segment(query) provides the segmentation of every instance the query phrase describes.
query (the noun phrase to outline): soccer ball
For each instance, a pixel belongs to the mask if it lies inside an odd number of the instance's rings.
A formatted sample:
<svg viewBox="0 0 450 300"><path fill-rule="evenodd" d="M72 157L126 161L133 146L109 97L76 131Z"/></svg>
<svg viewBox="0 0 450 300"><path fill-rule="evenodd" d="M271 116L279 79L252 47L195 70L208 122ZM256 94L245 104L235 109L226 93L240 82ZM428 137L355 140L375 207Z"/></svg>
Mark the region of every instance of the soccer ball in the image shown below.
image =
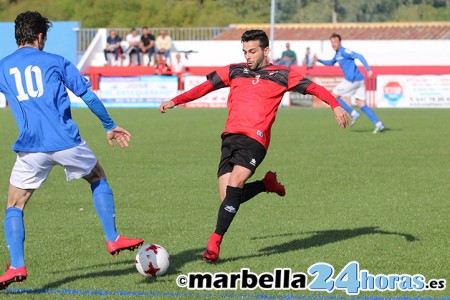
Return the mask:
<svg viewBox="0 0 450 300"><path fill-rule="evenodd" d="M170 262L170 258L168 253L165 248L157 244L146 244L139 250L136 256L135 262L136 268L141 275L146 276L151 276L156 277L161 276L165 274L169 266Z"/></svg>

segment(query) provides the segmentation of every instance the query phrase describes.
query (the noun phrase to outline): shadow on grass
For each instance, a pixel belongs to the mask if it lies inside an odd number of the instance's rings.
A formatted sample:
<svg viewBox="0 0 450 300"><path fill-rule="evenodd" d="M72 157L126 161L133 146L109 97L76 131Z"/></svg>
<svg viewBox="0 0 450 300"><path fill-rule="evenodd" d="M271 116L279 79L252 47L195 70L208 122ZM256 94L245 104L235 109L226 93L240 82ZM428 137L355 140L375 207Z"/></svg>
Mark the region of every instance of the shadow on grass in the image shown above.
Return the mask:
<svg viewBox="0 0 450 300"><path fill-rule="evenodd" d="M351 128L353 129L349 130L350 132L357 133L364 133L373 132L373 129L359 129ZM384 128L382 132L377 134L382 134L391 131L404 131L400 128Z"/></svg>
<svg viewBox="0 0 450 300"><path fill-rule="evenodd" d="M71 275L49 283L43 286L41 289L54 289L71 282L79 280L91 279L97 278L115 276L123 276L135 273L138 273L132 261L128 260L123 260L123 261L99 264L73 268L68 270L51 272L57 274L78 271L83 271L83 274ZM201 260L204 248L198 248L194 249L189 249L173 255L170 255L170 265L167 274L178 274L183 266L188 263L194 261ZM119 269L115 270L101 271L86 273L86 270L111 266L112 264L117 265L122 265L124 264L130 266L127 268ZM143 282L154 281L151 277L143 278ZM158 281L165 281L161 277Z"/></svg>
<svg viewBox="0 0 450 300"><path fill-rule="evenodd" d="M283 236L292 236L300 234L312 234L311 236L304 238L296 239L280 244L260 249L258 254L245 256L235 257L223 260L222 262L229 262L242 259L262 257L267 255L280 254L298 250L324 246L325 245L343 241L365 235L379 234L384 235L392 235L404 237L408 242L412 242L418 240L416 237L410 234L381 230L376 226L372 226L370 227L364 227L352 229L343 229L318 231L291 233L252 238L255 240L260 239L273 238Z"/></svg>
<svg viewBox="0 0 450 300"><path fill-rule="evenodd" d="M50 282L42 287L41 289L45 290L50 289L55 289L65 284L75 281L80 280L93 279L107 277L123 276L131 274L137 272L135 266L129 263L130 267L122 269L104 271L92 272L74 275L64 277L60 279L53 282ZM84 271L89 268L88 266Z"/></svg>

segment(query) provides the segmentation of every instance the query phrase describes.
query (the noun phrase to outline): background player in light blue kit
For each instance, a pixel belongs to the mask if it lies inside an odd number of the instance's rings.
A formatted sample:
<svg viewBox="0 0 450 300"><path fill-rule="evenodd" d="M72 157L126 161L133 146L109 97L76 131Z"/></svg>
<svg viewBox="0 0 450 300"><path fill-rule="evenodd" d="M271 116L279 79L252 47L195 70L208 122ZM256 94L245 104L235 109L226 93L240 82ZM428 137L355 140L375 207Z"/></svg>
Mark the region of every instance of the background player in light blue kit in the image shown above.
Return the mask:
<svg viewBox="0 0 450 300"><path fill-rule="evenodd" d="M143 239L130 239L118 234L115 224L115 211L112 191L107 182L105 173L93 153L79 134L78 128L71 116L70 102L66 88L81 97L94 114L100 119L106 131L107 139L112 147L114 139L122 147L127 147L131 136L126 130L116 125L108 114L100 99L88 88L92 85L81 75L74 65L59 55L50 54L43 51L47 37L47 31L52 24L37 12L28 11L17 15L15 22L15 36L18 49L0 61L0 92L4 93L15 118L19 131L19 136L12 148L17 154L16 161L11 173L4 225L5 237L11 260L10 265L0 279L0 290L6 288L10 283L23 281L27 276L24 258L24 249L25 231L23 219L23 211L34 190L40 187L47 178L54 164L64 167L67 180L83 178L91 185L94 205L103 227L107 242L107 250L114 256L123 250L132 250L143 244Z"/></svg>
<svg viewBox="0 0 450 300"><path fill-rule="evenodd" d="M366 103L366 92L364 79L364 75L360 72L355 63L355 59L361 60L370 78L373 74L366 60L362 55L347 48L342 47L341 42L341 37L339 34L333 33L330 38L332 48L336 51L336 53L332 60L322 60L315 57L315 60L327 66L333 66L337 61L344 74L345 79L334 88L333 93L341 106L351 115L352 119L350 126L354 125L360 114L339 97L344 96L351 96L355 97L359 108L365 113L375 126L373 133L381 132L384 128L383 124L379 119L374 111Z"/></svg>

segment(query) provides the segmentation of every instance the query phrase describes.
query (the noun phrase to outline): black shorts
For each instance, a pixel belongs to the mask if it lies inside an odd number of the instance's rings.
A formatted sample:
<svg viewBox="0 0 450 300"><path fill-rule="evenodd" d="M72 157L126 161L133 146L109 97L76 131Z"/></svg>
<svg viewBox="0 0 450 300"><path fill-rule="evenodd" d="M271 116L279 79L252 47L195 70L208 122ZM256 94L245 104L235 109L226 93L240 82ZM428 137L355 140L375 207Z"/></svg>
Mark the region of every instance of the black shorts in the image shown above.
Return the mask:
<svg viewBox="0 0 450 300"><path fill-rule="evenodd" d="M222 139L221 157L218 172L218 177L230 172L233 170L234 165L238 165L246 168L250 170L254 173L256 169L262 162L266 154L266 150L263 145L248 136L241 134L228 134Z"/></svg>

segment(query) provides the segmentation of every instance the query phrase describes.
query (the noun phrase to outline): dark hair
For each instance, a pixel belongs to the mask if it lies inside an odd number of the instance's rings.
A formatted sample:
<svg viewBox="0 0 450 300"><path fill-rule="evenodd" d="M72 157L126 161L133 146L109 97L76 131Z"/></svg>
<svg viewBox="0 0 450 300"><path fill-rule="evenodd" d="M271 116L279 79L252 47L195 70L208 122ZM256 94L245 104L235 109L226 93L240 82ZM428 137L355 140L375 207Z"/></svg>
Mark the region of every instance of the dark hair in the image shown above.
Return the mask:
<svg viewBox="0 0 450 300"><path fill-rule="evenodd" d="M42 16L39 12L26 11L18 15L15 20L15 37L17 45L19 46L27 44L32 44L38 39L38 35L41 33L43 34L43 38L46 38L47 32L52 25L52 24L47 18Z"/></svg>
<svg viewBox="0 0 450 300"><path fill-rule="evenodd" d="M267 34L262 30L246 30L241 37L241 42L247 42L257 40L259 40L261 48L264 49L269 46L269 40Z"/></svg>
<svg viewBox="0 0 450 300"><path fill-rule="evenodd" d="M332 33L332 36L331 34L330 39L333 38L338 38L340 42L341 40L341 36L340 35L336 33Z"/></svg>

